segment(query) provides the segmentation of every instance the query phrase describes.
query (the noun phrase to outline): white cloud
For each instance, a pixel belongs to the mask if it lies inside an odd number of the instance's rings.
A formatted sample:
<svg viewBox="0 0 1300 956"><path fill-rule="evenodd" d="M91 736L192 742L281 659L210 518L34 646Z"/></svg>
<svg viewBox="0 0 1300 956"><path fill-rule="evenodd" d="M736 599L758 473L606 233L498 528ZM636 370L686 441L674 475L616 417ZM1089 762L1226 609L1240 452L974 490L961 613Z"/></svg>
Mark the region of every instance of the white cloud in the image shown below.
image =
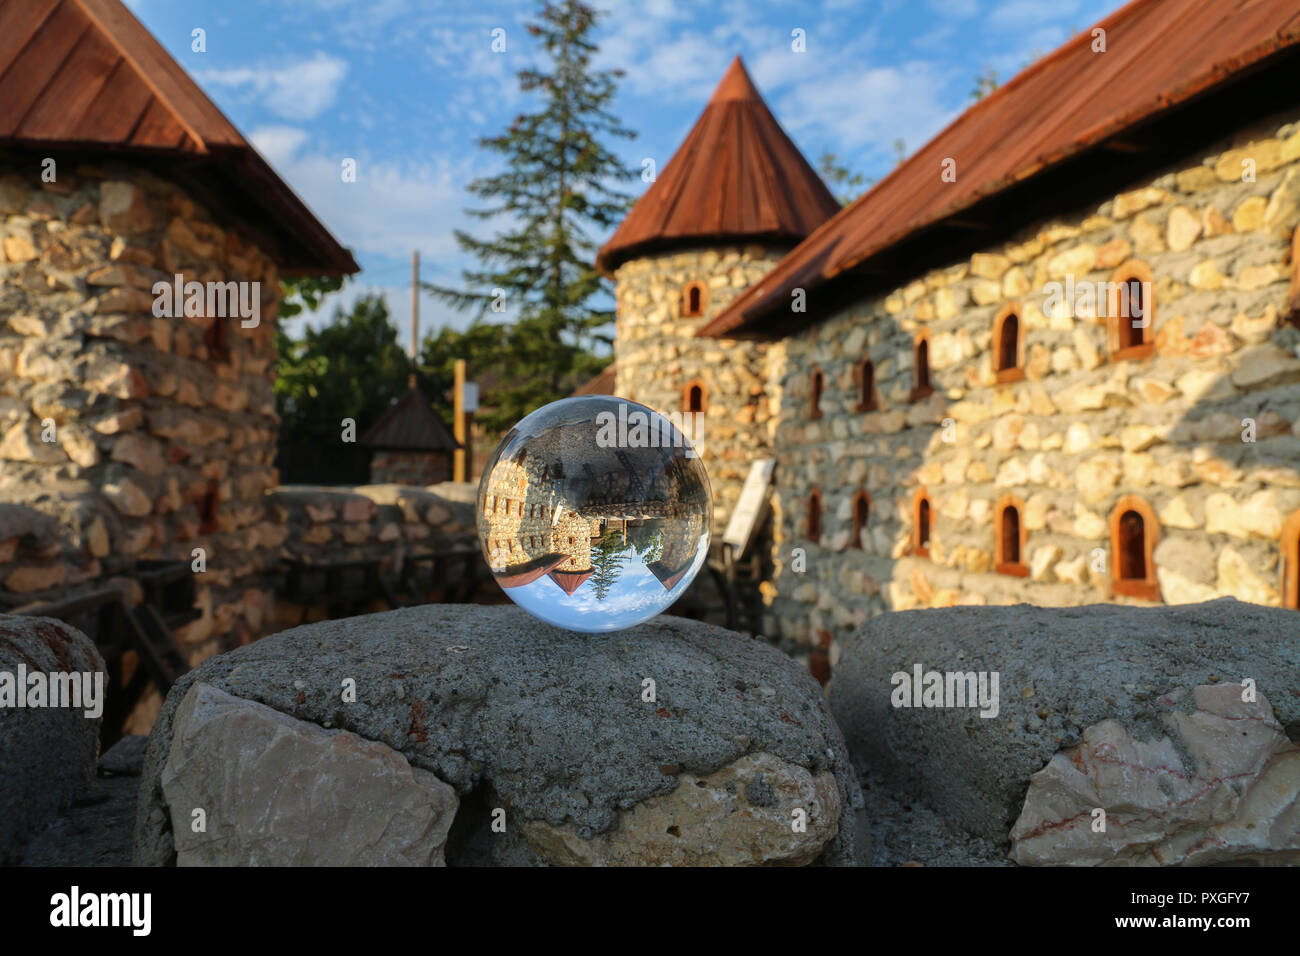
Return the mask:
<svg viewBox="0 0 1300 956"><path fill-rule="evenodd" d="M1017 32L1035 30L1059 21L1061 17L1073 15L1078 8L1077 0L1007 0L989 14L986 22L994 29L1010 32Z"/></svg>
<svg viewBox="0 0 1300 956"><path fill-rule="evenodd" d="M800 82L782 100L777 114L791 130L818 128L828 131L843 148L874 147L886 153L895 139L905 139L909 155L931 138L956 112L944 104L945 77L932 62L915 61L899 65L838 71Z"/></svg>
<svg viewBox="0 0 1300 956"><path fill-rule="evenodd" d="M348 71L348 63L344 60L319 51L312 58L278 68L260 67L245 67L195 71L200 83L229 88L244 95L258 97L273 112L287 118L311 119L321 114L335 103L342 83Z"/></svg>
<svg viewBox="0 0 1300 956"><path fill-rule="evenodd" d="M273 125L255 128L248 136L253 144L272 165L279 167L288 165L309 137L308 131L292 126Z"/></svg>

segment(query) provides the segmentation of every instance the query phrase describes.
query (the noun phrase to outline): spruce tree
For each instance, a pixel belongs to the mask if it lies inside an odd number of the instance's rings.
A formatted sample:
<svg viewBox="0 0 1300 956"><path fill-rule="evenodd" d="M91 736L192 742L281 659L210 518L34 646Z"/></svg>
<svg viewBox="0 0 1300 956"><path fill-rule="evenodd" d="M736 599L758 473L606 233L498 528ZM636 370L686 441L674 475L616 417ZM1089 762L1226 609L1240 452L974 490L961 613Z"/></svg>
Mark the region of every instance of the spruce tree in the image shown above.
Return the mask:
<svg viewBox="0 0 1300 956"><path fill-rule="evenodd" d="M521 70L517 77L522 90L539 98L537 111L519 115L503 134L480 139L480 147L505 159L503 172L472 181L468 190L485 205L466 211L479 220L504 220L503 228L490 238L479 238L457 229L456 241L479 265L462 271L463 289L426 285L430 292L459 310L475 312L475 324L487 322L502 310L517 316L503 334L500 351L492 356L468 356L482 373L484 361L494 362L501 382L493 395L484 397L505 426L538 407L569 392L607 364L613 314L610 285L593 267L599 239L624 216L631 202L616 186L634 175L605 144L610 139L634 136L609 110L621 71L592 69L591 60L597 48L589 37L598 18L595 9L580 0L546 1L530 31L544 53L547 67Z"/></svg>

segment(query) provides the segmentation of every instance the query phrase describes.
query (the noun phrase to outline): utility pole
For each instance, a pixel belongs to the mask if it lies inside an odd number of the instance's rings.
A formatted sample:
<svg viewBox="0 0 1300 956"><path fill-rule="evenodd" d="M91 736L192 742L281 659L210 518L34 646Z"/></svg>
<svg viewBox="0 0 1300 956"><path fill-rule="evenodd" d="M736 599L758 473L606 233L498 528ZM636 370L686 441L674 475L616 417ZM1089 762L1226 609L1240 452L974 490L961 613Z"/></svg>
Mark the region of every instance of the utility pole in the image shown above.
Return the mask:
<svg viewBox="0 0 1300 956"><path fill-rule="evenodd" d="M462 359L457 359L454 363L453 408L454 437L458 444L453 454L453 480L457 482L465 482L469 480L470 461L470 437L469 416L465 409L464 393L467 375L467 363Z"/></svg>
<svg viewBox="0 0 1300 956"><path fill-rule="evenodd" d="M419 251L414 250L412 256L411 318L410 323L410 355L412 367L409 377L409 387L413 389L416 387L416 377L415 368L418 357L418 324L419 302Z"/></svg>

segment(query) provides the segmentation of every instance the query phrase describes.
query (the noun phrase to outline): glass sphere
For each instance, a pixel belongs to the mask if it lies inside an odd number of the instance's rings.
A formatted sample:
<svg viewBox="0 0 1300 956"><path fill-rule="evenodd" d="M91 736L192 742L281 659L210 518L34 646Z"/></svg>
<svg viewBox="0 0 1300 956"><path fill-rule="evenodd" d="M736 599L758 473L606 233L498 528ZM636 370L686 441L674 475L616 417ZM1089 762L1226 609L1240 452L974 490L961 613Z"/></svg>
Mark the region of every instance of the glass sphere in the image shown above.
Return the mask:
<svg viewBox="0 0 1300 956"><path fill-rule="evenodd" d="M477 495L477 527L484 555L497 582L519 606L551 624L578 631L601 632L623 629L649 619L673 604L686 590L707 557L713 510L707 473L680 424L638 403L610 396L592 395L562 399L532 412L508 432L485 464Z"/></svg>

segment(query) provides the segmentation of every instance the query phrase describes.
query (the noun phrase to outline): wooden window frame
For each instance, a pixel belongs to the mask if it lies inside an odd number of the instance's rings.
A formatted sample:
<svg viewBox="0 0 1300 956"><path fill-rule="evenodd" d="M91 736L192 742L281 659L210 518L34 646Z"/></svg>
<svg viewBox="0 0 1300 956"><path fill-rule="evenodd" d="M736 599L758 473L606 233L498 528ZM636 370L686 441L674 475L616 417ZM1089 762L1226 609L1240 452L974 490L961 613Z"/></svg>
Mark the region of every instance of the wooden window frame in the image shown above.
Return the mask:
<svg viewBox="0 0 1300 956"><path fill-rule="evenodd" d="M825 374L819 366L814 366L809 376L808 413L808 419L815 420L822 418L821 401L825 392Z"/></svg>
<svg viewBox="0 0 1300 956"><path fill-rule="evenodd" d="M1284 522L1280 536L1281 554L1280 570L1281 578L1280 593L1282 597L1282 607L1291 609L1300 610L1300 560L1294 560L1300 547L1300 511L1295 511Z"/></svg>
<svg viewBox="0 0 1300 956"><path fill-rule="evenodd" d="M934 534L934 517L935 511L933 502L927 490L921 486L914 495L912 507L913 526L912 531L912 549L915 556L929 559L931 552L931 545ZM923 501L928 507L927 537L924 544L921 540L921 511Z"/></svg>
<svg viewBox="0 0 1300 956"><path fill-rule="evenodd" d="M1157 311L1154 274L1148 265L1143 260L1131 259L1120 265L1112 274L1110 280L1112 288L1135 280L1148 285L1151 291L1148 302L1143 302L1147 313L1147 325L1140 329L1142 340L1139 345L1121 346L1120 321L1130 321L1131 316L1119 316L1118 290L1114 298L1109 296L1106 304L1109 356L1112 361L1142 360L1152 357L1155 352L1155 327Z"/></svg>
<svg viewBox="0 0 1300 956"><path fill-rule="evenodd" d="M700 388L701 402L698 412L702 414L706 413L708 408L708 386L702 379L696 378L687 382L683 388L682 397L682 411L686 413L692 413L690 406L690 393L693 388Z"/></svg>
<svg viewBox="0 0 1300 956"><path fill-rule="evenodd" d="M198 533L205 535L214 534L219 531L219 486L217 482L210 480L198 505L199 522Z"/></svg>
<svg viewBox="0 0 1300 956"><path fill-rule="evenodd" d="M204 344L207 350L209 361L222 364L230 363L231 355L229 337L229 326L230 318L218 316L211 320L204 332Z"/></svg>
<svg viewBox="0 0 1300 956"><path fill-rule="evenodd" d="M1025 343L1023 311L1019 302L1006 304L994 317L992 349L995 379L998 385L1022 380L1025 375ZM1016 359L1013 367L1002 367L1000 363L1002 358L1002 335L1004 326L1007 320L1014 317L1016 324Z"/></svg>
<svg viewBox="0 0 1300 956"><path fill-rule="evenodd" d="M874 364L869 356L863 356L855 367L854 382L858 390L859 399L855 409L859 414L878 410L878 404L874 376Z"/></svg>
<svg viewBox="0 0 1300 956"><path fill-rule="evenodd" d="M933 370L930 358L931 337L929 329L923 329L914 336L913 347L913 386L910 396L910 402L918 402L930 396L935 392ZM919 372L921 365L919 361L923 344L925 351L926 359L925 364L927 384L921 385Z"/></svg>
<svg viewBox="0 0 1300 956"><path fill-rule="evenodd" d="M851 547L859 550L863 550L860 539L861 532L866 528L870 520L871 504L871 497L865 489L859 489L854 496L852 504L852 530ZM860 523L858 519L858 503L866 503L866 518Z"/></svg>
<svg viewBox="0 0 1300 956"><path fill-rule="evenodd" d="M1109 526L1111 550L1111 577L1113 590L1115 594L1153 602L1160 602L1160 593L1154 555L1154 551L1159 539L1159 524L1154 511L1144 499L1135 495L1123 495L1110 513ZM1121 562L1120 520L1127 511L1135 511L1143 520L1143 547L1145 575L1143 579L1121 578Z"/></svg>
<svg viewBox="0 0 1300 956"><path fill-rule="evenodd" d="M822 535L822 528L823 504L820 489L814 488L808 493L805 529L805 535L808 540L814 543L819 543Z"/></svg>
<svg viewBox="0 0 1300 956"><path fill-rule="evenodd" d="M1291 247L1291 260L1289 304L1290 320L1293 325L1300 326L1300 224L1294 230Z"/></svg>
<svg viewBox="0 0 1300 956"><path fill-rule="evenodd" d="M994 550L994 564L996 573L1017 577L1026 577L1030 574L1026 560L1027 534L1024 517L1025 513L1025 502L1016 495L1008 493L999 497L994 508L994 529L995 533ZM1010 508L1016 509L1018 523L1018 535L1017 560L1009 561L1005 552L1005 540L1004 529L1005 511Z"/></svg>
<svg viewBox="0 0 1300 956"><path fill-rule="evenodd" d="M682 288L680 310L682 318L699 318L704 316L708 307L708 287L702 280L692 280ZM691 310L690 305L690 295L692 291L699 291L699 303L698 310Z"/></svg>

